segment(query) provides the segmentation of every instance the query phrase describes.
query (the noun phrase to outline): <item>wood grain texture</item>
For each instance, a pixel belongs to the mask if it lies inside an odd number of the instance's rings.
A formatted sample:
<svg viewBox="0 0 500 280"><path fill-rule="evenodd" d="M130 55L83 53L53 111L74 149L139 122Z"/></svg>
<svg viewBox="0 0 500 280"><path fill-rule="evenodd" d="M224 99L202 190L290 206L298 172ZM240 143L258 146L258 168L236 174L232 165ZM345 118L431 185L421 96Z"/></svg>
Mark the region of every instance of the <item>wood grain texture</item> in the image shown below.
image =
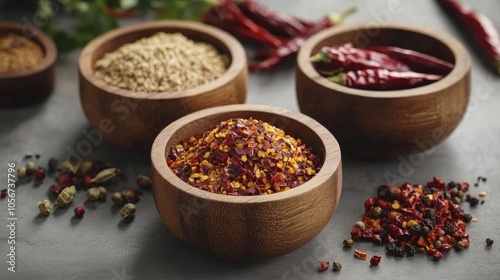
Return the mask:
<svg viewBox="0 0 500 280"><path fill-rule="evenodd" d="M285 109L263 105L227 105L199 111L184 117L172 123L159 134L155 141L151 152L153 193L156 206L161 217L170 230L180 239L196 249L224 259L233 260L264 259L287 253L307 243L321 231L331 218L339 202L342 186L342 177L341 156L338 143L328 130L314 120L302 114ZM234 117L243 118L251 117L268 122L283 129L287 134L300 139L322 159L323 165L320 171L313 179L294 189L270 195L244 196L230 196L203 191L186 184L172 172L167 165L166 160L171 148L183 139L213 128L217 123Z"/></svg>
<svg viewBox="0 0 500 280"><path fill-rule="evenodd" d="M458 125L464 115L470 95L470 58L464 47L456 40L444 34L423 28L402 24L377 24L373 26L363 24L337 27L318 33L306 42L298 54L296 72L296 92L300 110L320 122L332 132L339 141L344 152L361 156L384 158L410 154L430 149L448 137ZM309 61L309 57L327 45L338 45L349 42L359 47L388 45L411 49L432 55L454 64L453 70L441 80L431 84L413 89L389 91L374 91L354 89L336 84L325 79L316 72Z"/></svg>
<svg viewBox="0 0 500 280"><path fill-rule="evenodd" d="M26 37L39 45L42 49L44 53L44 57L41 63L33 69L19 73L11 74L0 74L0 108L5 108L20 107L38 103L46 99L53 91L55 83L55 64L57 56L57 50L53 41L42 31L30 25L26 24L4 22L0 24L0 35L14 34Z"/></svg>
<svg viewBox="0 0 500 280"><path fill-rule="evenodd" d="M221 105L245 103L247 88L247 63L244 49L236 39L227 33L219 29L199 23L178 21L159 21L157 22L145 23L118 29L107 33L95 39L86 46L80 55L79 66L80 96L83 109L91 125L100 130L106 139L128 149L150 151L151 144L158 133L171 122L187 114L203 109ZM178 32L195 41L210 43L223 53L229 56L231 62L229 68L220 78L201 86L187 90L169 93L157 93L135 92L109 85L94 76L94 65L105 53L113 51L124 44L136 41L141 38L152 36L158 32L164 32L169 33Z"/></svg>

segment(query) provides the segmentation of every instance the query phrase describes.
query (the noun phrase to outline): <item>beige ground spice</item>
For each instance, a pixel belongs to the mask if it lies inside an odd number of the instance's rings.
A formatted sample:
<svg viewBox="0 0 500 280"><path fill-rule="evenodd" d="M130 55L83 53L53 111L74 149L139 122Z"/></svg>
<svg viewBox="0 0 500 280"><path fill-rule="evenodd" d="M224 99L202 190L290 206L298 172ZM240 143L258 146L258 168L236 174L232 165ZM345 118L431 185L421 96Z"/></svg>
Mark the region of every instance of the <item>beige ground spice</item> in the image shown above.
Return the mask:
<svg viewBox="0 0 500 280"><path fill-rule="evenodd" d="M178 33L171 34L160 32L150 37L141 39L135 42L124 45L113 52L107 54L95 64L95 76L111 85L133 91L154 93L161 92L171 92L193 88L199 86L216 79L226 71L228 61L227 56L219 54L213 45L201 42L195 42Z"/></svg>
<svg viewBox="0 0 500 280"><path fill-rule="evenodd" d="M42 62L44 55L43 51L38 44L22 36L15 34L10 34L6 35L0 35L0 74L13 74L23 72L34 68Z"/></svg>

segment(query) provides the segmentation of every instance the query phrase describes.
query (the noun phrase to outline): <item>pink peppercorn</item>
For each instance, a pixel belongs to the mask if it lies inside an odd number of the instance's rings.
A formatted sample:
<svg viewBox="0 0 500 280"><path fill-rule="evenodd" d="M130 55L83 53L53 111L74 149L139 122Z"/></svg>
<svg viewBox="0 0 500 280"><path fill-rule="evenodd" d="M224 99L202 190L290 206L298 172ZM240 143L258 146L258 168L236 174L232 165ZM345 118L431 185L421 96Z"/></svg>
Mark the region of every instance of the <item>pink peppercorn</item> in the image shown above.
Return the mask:
<svg viewBox="0 0 500 280"><path fill-rule="evenodd" d="M381 256L375 255L370 259L370 264L373 266L378 266L381 260Z"/></svg>
<svg viewBox="0 0 500 280"><path fill-rule="evenodd" d="M0 192L0 196L1 198L5 198L8 194L8 190L6 189L2 189Z"/></svg>
<svg viewBox="0 0 500 280"><path fill-rule="evenodd" d="M85 208L82 206L78 206L74 208L74 212L76 217L78 218L82 218L85 213Z"/></svg>
<svg viewBox="0 0 500 280"><path fill-rule="evenodd" d="M38 169L36 171L34 175L36 180L43 180L45 178L46 174L46 170L42 167L38 167Z"/></svg>

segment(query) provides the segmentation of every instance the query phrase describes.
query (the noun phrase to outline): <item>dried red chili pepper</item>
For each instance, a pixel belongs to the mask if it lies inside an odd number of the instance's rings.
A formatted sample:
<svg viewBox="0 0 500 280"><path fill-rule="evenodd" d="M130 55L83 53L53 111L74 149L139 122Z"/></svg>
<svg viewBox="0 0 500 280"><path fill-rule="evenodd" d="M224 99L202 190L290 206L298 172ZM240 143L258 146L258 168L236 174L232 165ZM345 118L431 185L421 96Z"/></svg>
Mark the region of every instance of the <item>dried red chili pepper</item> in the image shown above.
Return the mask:
<svg viewBox="0 0 500 280"><path fill-rule="evenodd" d="M338 74L328 78L327 79L335 83L357 89L380 90L394 90L407 89L425 85L439 80L444 76L435 74L424 74L410 71L404 72L391 71L384 69L368 69L364 70L361 70L337 73Z"/></svg>
<svg viewBox="0 0 500 280"><path fill-rule="evenodd" d="M412 71L423 73L427 73L446 74L450 72L453 68L453 64L450 63L433 56L432 56L412 50L406 49L390 46L376 46L372 47L368 47L364 49L373 51L387 55L404 63L409 66Z"/></svg>
<svg viewBox="0 0 500 280"><path fill-rule="evenodd" d="M269 70L273 68L285 59L294 57L298 52L300 48L304 43L306 39L307 39L316 33L327 28L340 24L347 16L355 12L356 8L353 7L339 14L332 14L320 20L282 45L271 52L264 60L257 62L249 62L249 70Z"/></svg>
<svg viewBox="0 0 500 280"><path fill-rule="evenodd" d="M371 69L386 69L392 71L396 71L403 72L411 70L406 64L385 54L369 50L356 48L352 46L353 45L349 43L338 46L326 46L321 49L321 51L311 57L310 60L313 63L321 63L322 65L326 64L326 70L335 71L343 70L344 71L351 71Z"/></svg>
<svg viewBox="0 0 500 280"><path fill-rule="evenodd" d="M448 12L459 22L467 34L471 34L477 45L481 48L481 52L492 66L497 74L500 74L500 36L493 22L485 15L474 10L469 6L461 2L454 0L437 0L445 9Z"/></svg>
<svg viewBox="0 0 500 280"><path fill-rule="evenodd" d="M282 37L291 38L302 32L306 28L302 22L295 17L286 14L272 9L254 0L239 0L241 1L236 1L242 12L250 19L274 35Z"/></svg>
<svg viewBox="0 0 500 280"><path fill-rule="evenodd" d="M265 29L255 23L244 15L237 5L230 0L220 0L217 4L213 6L211 10L207 12L203 15L202 21L220 28L232 34L237 37L247 39L253 42L261 43L272 46L276 48L280 47L283 43L280 39L270 33Z"/></svg>
<svg viewBox="0 0 500 280"><path fill-rule="evenodd" d="M354 250L354 256L357 258L364 260L366 260L367 256L367 253L357 250Z"/></svg>

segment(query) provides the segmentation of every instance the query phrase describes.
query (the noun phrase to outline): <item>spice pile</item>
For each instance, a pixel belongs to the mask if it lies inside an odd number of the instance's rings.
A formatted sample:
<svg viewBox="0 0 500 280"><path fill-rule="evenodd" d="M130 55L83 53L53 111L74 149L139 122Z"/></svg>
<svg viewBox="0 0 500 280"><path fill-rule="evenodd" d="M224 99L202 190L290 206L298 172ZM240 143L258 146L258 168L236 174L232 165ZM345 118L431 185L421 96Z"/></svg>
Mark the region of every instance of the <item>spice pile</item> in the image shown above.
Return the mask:
<svg viewBox="0 0 500 280"><path fill-rule="evenodd" d="M478 204L479 200L466 193L469 188L469 184L465 182L456 183L452 182L447 184L441 179L434 177L433 181L429 182L424 186L419 184L413 185L406 183L400 187L383 185L378 188L378 196L369 198L364 202L365 212L362 220L355 223L351 232L351 238L344 240L344 247L351 247L354 241L361 239L369 240L378 243L385 243L387 252L398 257L413 256L417 252L424 252L432 256L435 261L440 260L444 254L454 248L460 250L469 247L469 236L466 232L466 223L478 219L466 213L460 206L462 200L468 201L473 208Z"/></svg>
<svg viewBox="0 0 500 280"><path fill-rule="evenodd" d="M0 35L0 74L13 74L23 72L34 68L42 62L44 55L43 51L39 45L25 37L14 34L7 35Z"/></svg>
<svg viewBox="0 0 500 280"><path fill-rule="evenodd" d="M300 140L285 134L285 132L265 122L253 119L240 119L235 118L222 122L214 129L186 139L172 148L167 161L168 166L177 176L194 187L215 193L231 195L247 195L270 194L287 190L294 188L311 179L320 169L320 159L315 155Z"/></svg>
<svg viewBox="0 0 500 280"><path fill-rule="evenodd" d="M64 161L59 165L56 159L50 158L47 169L41 166L37 166L33 161L29 161L18 169L17 174L20 184L25 184L33 180L34 186L40 186L47 177L54 177L56 183L49 186L48 189L49 199L38 202L38 207L41 214L45 216L49 216L53 210L53 206L60 208L66 208L71 205L78 191L84 191L88 201L102 201L106 199L108 193L107 189L114 178L121 173L119 169L101 161L82 161L74 165L68 161ZM128 222L132 221L135 216L136 207L135 205L139 200L140 191L133 188L132 188L113 193L112 200L115 205L121 207L120 213L123 221ZM143 190L149 190L151 187L151 182L148 176L139 175L136 183L139 188ZM77 205L74 209L75 216L81 218L85 213L85 208ZM28 159L34 156L29 154ZM40 155L36 155L37 160Z"/></svg>
<svg viewBox="0 0 500 280"><path fill-rule="evenodd" d="M389 46L382 46L363 48L356 48L352 44L349 43L338 46L324 46L318 54L313 55L310 59L317 71L331 81L341 85L347 86L352 88L374 90L393 90L406 89L424 85L437 81L452 70L453 65L445 61L416 51Z"/></svg>
<svg viewBox="0 0 500 280"><path fill-rule="evenodd" d="M144 38L132 43L126 44L114 51L107 54L95 64L95 76L108 84L133 91L153 93L164 92L173 92L197 87L216 79L226 72L228 61L227 56L220 54L214 46L203 42L194 42L178 32L171 34L160 32L148 38Z"/></svg>

